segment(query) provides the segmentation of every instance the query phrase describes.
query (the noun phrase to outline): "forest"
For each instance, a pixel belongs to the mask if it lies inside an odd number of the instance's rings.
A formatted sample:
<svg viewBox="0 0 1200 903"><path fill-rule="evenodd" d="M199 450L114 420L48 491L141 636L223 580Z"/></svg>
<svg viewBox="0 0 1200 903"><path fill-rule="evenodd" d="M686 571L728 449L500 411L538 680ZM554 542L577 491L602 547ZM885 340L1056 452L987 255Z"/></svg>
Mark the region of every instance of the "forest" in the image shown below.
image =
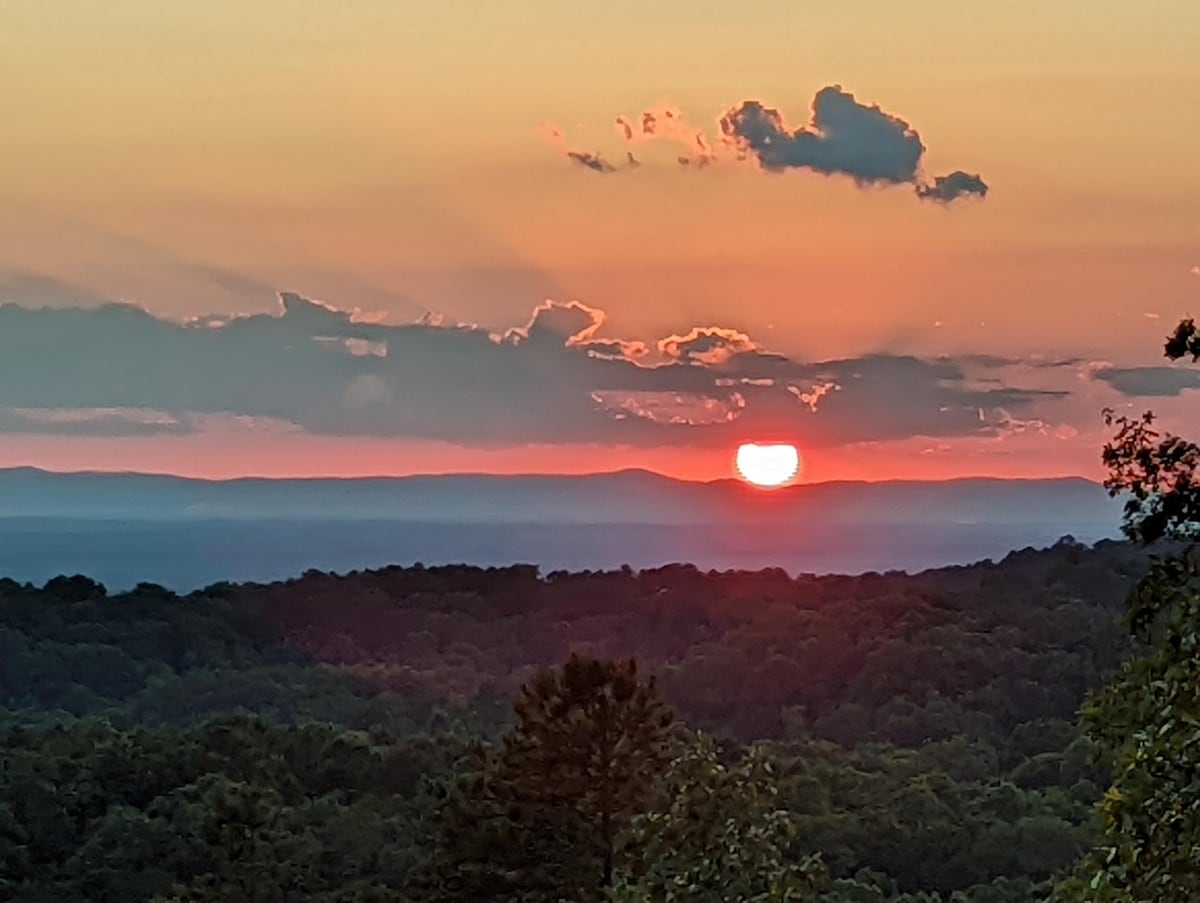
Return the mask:
<svg viewBox="0 0 1200 903"><path fill-rule="evenodd" d="M968 566L847 576L789 575L781 570L706 573L684 563L650 570L541 574L536 568L406 567L338 575L314 572L273 585L217 584L183 597L149 583L115 595L85 576L60 576L41 586L0 581L0 898L27 901L818 900L826 903L1192 900L1200 891L1194 863L1200 858L1200 569L1193 530L1200 521L1200 447L1155 430L1153 420L1108 416L1118 433L1104 451L1111 491L1127 496L1126 540L1086 546L1071 539ZM1190 322L1181 325L1176 350L1200 360L1200 340Z"/></svg>
<svg viewBox="0 0 1200 903"><path fill-rule="evenodd" d="M572 652L602 660L635 659L681 725L710 737L723 763L740 762L751 749L772 765L780 808L796 817L787 856L819 854L829 877L820 900L1032 900L1077 858L1091 838L1092 811L1108 780L1075 720L1081 701L1116 669L1131 645L1121 624L1122 600L1148 566L1146 556L1127 543L1105 542L1089 549L1066 538L1050 550L1015 552L1002 561L925 572L791 578L780 571L705 573L684 565L648 571L540 575L534 568L396 568L338 576L316 573L273 585L218 585L182 598L149 584L116 596L84 577L57 578L41 588L0 582L0 695L5 739L0 777L0 895L25 900L214 898L214 888L229 887L230 899L420 899L411 883L437 858L439 801L484 741L496 741L515 723L511 701L538 673L561 666Z"/></svg>

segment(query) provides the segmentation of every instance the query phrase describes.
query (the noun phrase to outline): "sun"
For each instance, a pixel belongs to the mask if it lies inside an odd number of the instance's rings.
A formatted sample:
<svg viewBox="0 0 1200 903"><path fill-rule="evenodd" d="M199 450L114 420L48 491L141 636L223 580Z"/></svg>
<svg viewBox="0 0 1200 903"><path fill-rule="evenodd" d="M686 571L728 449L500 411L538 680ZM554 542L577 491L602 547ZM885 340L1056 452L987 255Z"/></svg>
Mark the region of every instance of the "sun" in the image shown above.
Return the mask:
<svg viewBox="0 0 1200 903"><path fill-rule="evenodd" d="M767 488L777 487L790 482L796 477L800 468L800 456L795 446L788 444L764 444L746 443L739 447L736 454L736 467L743 480L757 486Z"/></svg>

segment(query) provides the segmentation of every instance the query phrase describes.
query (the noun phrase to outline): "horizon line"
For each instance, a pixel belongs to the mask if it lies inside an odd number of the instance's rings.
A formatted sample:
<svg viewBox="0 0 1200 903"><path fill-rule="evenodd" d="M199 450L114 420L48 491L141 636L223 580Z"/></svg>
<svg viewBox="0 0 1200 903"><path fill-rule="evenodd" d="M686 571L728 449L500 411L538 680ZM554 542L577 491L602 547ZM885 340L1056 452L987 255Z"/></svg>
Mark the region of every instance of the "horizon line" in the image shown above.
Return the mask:
<svg viewBox="0 0 1200 903"><path fill-rule="evenodd" d="M274 476L260 473L253 473L224 477L208 477L168 471L97 469L60 470L31 464L0 467L0 474L29 471L50 476L125 476L175 479L200 483L219 484L256 481L281 483L288 482L334 482L423 480L465 478L516 479L587 479L628 475L646 475L668 482L699 486L733 484L760 492L768 492L814 486L899 484L941 484L961 482L998 482L1019 483L1076 480L1098 485L1103 483L1078 473L1061 473L1036 476L1009 477L984 474L965 475L942 478L924 478L914 477L866 479L799 480L772 488L755 487L735 476L710 479L690 479L674 476L643 467L633 467L604 471L568 472L491 472L485 471L417 472L401 474L374 473L349 476L324 474Z"/></svg>

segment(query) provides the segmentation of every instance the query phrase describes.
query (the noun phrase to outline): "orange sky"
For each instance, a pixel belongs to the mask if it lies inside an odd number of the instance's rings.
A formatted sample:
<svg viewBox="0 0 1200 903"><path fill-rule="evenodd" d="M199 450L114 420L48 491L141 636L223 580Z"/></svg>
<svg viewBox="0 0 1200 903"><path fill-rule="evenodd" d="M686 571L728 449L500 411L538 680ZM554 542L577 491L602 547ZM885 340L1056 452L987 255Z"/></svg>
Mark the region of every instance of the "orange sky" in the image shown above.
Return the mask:
<svg viewBox="0 0 1200 903"><path fill-rule="evenodd" d="M1021 2L973 6L934 0L914 8L881 1L816 5L782 0L742 3L619 0L598 6L515 0L502 4L260 2L187 4L9 1L0 38L0 122L0 299L30 306L129 300L164 318L275 311L280 289L405 323L430 310L496 331L524 323L543 299L577 300L608 313L607 334L648 342L704 324L740 329L770 350L809 362L871 354L1055 356L1154 366L1166 326L1195 309L1200 289L1200 117L1200 7L1189 0ZM538 129L551 121L571 146L620 160L625 149L612 121L669 100L711 136L721 113L750 98L781 109L792 126L805 125L815 92L834 83L912 124L927 148L921 165L930 176L960 168L987 178L988 197L945 206L917 201L908 187L858 187L847 177L719 165L700 172L674 165L674 147L645 145L640 170L603 176L572 164ZM715 478L729 473L729 456L680 442L628 450L579 442L485 450L392 438L214 435L122 439L34 435L0 436L0 464L163 470L201 474L587 470L642 466L685 477ZM915 438L821 449L808 455L808 478L1096 473L1098 407L1113 398L1089 391L1045 429L1071 428L1072 438ZM1134 401L1187 420L1196 393Z"/></svg>
<svg viewBox="0 0 1200 903"><path fill-rule="evenodd" d="M199 438L158 438L131 443L127 438L11 437L0 446L0 468L33 464L54 471L96 470L186 474L212 480L251 475L285 477L433 474L464 472L572 474L643 468L681 479L705 481L735 477L734 449L689 451L680 447L638 448L585 445L525 446L494 450L468 449L445 443L387 441L357 438L259 437L216 434ZM980 475L1020 478L1073 475L1102 478L1098 449L1104 438L1099 429L1069 440L1035 434L1020 441L958 440L952 443L918 439L847 446L834 451L804 452L800 481L914 479L942 479Z"/></svg>

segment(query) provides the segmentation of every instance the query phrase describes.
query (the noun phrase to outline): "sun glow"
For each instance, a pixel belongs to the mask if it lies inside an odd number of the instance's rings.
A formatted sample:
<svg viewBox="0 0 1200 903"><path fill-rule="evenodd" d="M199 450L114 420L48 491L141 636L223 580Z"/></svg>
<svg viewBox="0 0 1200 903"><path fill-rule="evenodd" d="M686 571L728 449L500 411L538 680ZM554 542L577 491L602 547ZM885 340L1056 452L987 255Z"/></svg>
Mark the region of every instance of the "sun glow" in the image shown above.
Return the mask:
<svg viewBox="0 0 1200 903"><path fill-rule="evenodd" d="M789 444L771 444L763 445L748 443L740 446L737 451L736 458L737 469L743 480L754 485L766 488L781 486L793 480L800 470L800 457L796 448Z"/></svg>

